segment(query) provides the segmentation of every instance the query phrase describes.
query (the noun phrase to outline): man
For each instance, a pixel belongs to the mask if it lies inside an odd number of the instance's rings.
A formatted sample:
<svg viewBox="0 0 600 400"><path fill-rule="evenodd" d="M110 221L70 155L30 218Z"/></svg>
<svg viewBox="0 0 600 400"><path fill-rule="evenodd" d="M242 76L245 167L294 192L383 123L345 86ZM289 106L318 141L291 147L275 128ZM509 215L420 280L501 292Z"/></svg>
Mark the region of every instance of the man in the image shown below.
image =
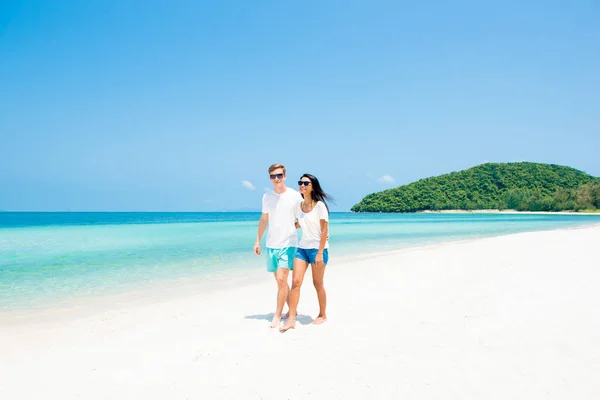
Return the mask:
<svg viewBox="0 0 600 400"><path fill-rule="evenodd" d="M269 228L266 243L267 271L273 273L277 282L277 306L275 314L270 326L272 328L279 327L282 317L283 308L289 293L288 279L289 271L293 270L294 258L298 244L298 239L295 225L298 215L298 205L303 200L299 192L285 186L286 170L283 164L274 164L269 167L269 176L274 188L273 192L265 193L262 200L262 214L258 224L258 231L254 249L255 255L260 255L260 241L268 225Z"/></svg>

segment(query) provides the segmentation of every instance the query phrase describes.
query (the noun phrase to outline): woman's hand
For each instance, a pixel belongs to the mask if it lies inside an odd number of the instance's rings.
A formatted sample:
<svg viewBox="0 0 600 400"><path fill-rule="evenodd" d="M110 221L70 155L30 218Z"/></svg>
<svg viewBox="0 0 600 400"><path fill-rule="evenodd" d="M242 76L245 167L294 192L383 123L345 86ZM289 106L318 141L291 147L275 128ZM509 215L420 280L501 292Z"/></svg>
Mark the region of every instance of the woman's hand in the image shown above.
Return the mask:
<svg viewBox="0 0 600 400"><path fill-rule="evenodd" d="M315 262L317 266L322 266L323 264L323 253L319 252L318 252L315 259Z"/></svg>

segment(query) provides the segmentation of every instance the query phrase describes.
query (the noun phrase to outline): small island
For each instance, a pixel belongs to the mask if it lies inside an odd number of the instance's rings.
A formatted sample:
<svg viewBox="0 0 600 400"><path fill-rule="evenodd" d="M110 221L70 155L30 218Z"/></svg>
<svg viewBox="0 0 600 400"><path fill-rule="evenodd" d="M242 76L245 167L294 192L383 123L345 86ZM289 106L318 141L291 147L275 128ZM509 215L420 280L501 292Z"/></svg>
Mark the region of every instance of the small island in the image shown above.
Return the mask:
<svg viewBox="0 0 600 400"><path fill-rule="evenodd" d="M592 212L600 210L600 178L594 177L574 168L565 166L528 162L516 162L512 163L486 163L465 170L419 180L415 182L368 195L350 209L354 212L379 212L400 213L430 211L459 210L471 211L486 210L544 211L548 212L569 211L575 212L587 211Z"/></svg>

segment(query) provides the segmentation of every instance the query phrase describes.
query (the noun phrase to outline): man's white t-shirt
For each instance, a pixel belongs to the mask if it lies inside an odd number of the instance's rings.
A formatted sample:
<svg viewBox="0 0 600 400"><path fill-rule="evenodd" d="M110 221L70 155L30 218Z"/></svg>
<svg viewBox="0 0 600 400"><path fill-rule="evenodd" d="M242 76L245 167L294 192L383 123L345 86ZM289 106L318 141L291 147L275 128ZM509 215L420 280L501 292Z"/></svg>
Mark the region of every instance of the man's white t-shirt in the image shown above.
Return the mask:
<svg viewBox="0 0 600 400"><path fill-rule="evenodd" d="M266 248L273 248L298 247L298 239L295 224L298 217L298 206L302 200L302 196L295 189L287 188L285 192L278 194L273 191L264 194L262 201L262 213L267 213L269 216L269 223L266 244Z"/></svg>
<svg viewBox="0 0 600 400"><path fill-rule="evenodd" d="M328 222L328 211L324 203L320 201L318 201L312 210L308 213L304 213L301 209L301 204L298 204L298 212L299 214L298 221L302 229L302 237L298 247L304 249L317 249L319 248L322 231L321 229L320 220L324 220ZM327 240L325 244L325 250L329 247Z"/></svg>

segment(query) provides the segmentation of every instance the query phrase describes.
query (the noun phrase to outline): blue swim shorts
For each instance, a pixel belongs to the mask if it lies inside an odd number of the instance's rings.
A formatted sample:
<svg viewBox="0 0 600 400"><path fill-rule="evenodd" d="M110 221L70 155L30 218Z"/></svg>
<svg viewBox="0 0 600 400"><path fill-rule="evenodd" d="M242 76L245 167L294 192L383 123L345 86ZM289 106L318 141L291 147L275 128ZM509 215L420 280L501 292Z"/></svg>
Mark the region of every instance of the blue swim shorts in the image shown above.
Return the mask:
<svg viewBox="0 0 600 400"><path fill-rule="evenodd" d="M316 263L316 256L318 252L318 249L306 249L298 248L295 257L313 265ZM323 260L324 264L328 264L328 249L324 249L323 254Z"/></svg>
<svg viewBox="0 0 600 400"><path fill-rule="evenodd" d="M293 271L294 256L296 252L296 247L285 247L283 248L267 248L266 259L267 257L267 271L272 273L276 272L278 268L285 268Z"/></svg>

